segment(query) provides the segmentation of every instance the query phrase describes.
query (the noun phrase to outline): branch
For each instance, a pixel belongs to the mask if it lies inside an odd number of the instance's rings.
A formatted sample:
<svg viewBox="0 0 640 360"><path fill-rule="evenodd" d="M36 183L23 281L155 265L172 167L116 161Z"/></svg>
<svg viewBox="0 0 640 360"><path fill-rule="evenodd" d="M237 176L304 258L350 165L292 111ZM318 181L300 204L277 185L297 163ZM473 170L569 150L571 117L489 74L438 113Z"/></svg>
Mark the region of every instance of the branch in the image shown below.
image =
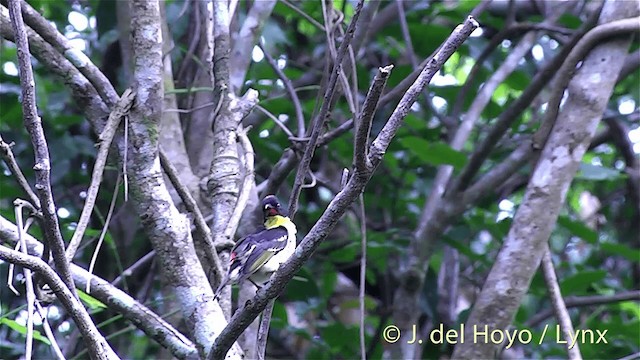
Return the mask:
<svg viewBox="0 0 640 360"><path fill-rule="evenodd" d="M110 111L92 84L81 74L77 68L51 45L31 29L27 28L27 36L31 49L38 60L41 63L50 71L58 77L70 90L77 105L81 108L96 131L100 131L104 125L104 121L108 116ZM14 42L14 34L9 17L8 11L5 7L0 5L0 35L4 38Z"/></svg>
<svg viewBox="0 0 640 360"><path fill-rule="evenodd" d="M289 201L289 217L294 219L300 194L311 161L315 152L317 141L325 122L329 115L329 108L333 98L337 81L342 67L342 63L347 52L349 44L353 37L364 2L364 0L359 0L355 8L353 16L343 40L339 48L323 97L322 105L313 125L309 141L307 143L302 159L299 164L291 194Z"/></svg>
<svg viewBox="0 0 640 360"><path fill-rule="evenodd" d="M212 235L203 215L194 199L189 191L180 180L178 172L171 162L167 155L162 148L159 148L159 155L161 165L184 204L186 209L191 213L194 218L194 223L207 257L214 268L217 283L221 280L223 273L222 266L218 255L212 240Z"/></svg>
<svg viewBox="0 0 640 360"><path fill-rule="evenodd" d="M50 44L79 70L89 81L99 93L101 99L105 102L107 106L111 107L117 103L119 97L112 85L106 77L91 61L81 50L75 48L70 44L68 39L55 28L50 21L45 18L25 1L22 7L22 13L28 26L38 33L44 40Z"/></svg>
<svg viewBox="0 0 640 360"><path fill-rule="evenodd" d="M361 359L366 360L365 323L366 314L365 313L365 294L366 278L367 256L367 230L364 197L361 193L359 197L359 202L361 246L360 274L359 285L359 297L360 325L359 333L360 337L360 345Z"/></svg>
<svg viewBox="0 0 640 360"><path fill-rule="evenodd" d="M92 358L97 359L119 359L119 358L95 326L86 310L80 302L56 273L45 263L41 259L34 256L26 255L12 249L0 245L0 259L15 264L25 267L39 273L47 284L56 295L77 325Z"/></svg>
<svg viewBox="0 0 640 360"><path fill-rule="evenodd" d="M367 162L367 149L371 128L372 121L377 109L378 103L392 69L394 65L389 65L384 67L379 68L377 73L370 87L366 97L358 120L358 124L354 140L354 155L356 170L363 172L370 168L371 164Z"/></svg>
<svg viewBox="0 0 640 360"><path fill-rule="evenodd" d="M370 147L369 159L372 165L366 172L355 171L345 186L333 199L318 221L310 230L295 251L291 258L286 261L273 276L270 282L259 290L253 300L245 303L243 308L239 309L230 320L228 325L216 340L208 359L221 359L237 338L252 322L267 305L270 300L276 298L284 289L286 285L309 258L322 242L331 232L341 217L362 192L382 158L391 140L397 131L408 111L430 79L436 74L444 63L471 33L477 26L477 22L472 18L468 18L463 25L459 26L445 42L430 64L423 72L400 102L382 131Z"/></svg>
<svg viewBox="0 0 640 360"><path fill-rule="evenodd" d="M258 360L265 360L266 349L266 345L268 337L270 322L272 315L275 303L275 299L271 299L265 308L262 312L262 316L259 327L257 337L256 354Z"/></svg>
<svg viewBox="0 0 640 360"><path fill-rule="evenodd" d="M33 191L29 183L20 168L15 158L11 149L13 142L9 144L4 141L0 134L0 156L3 158L9 169L15 176L18 183L29 199L29 200L35 208L40 209L40 201L37 196Z"/></svg>
<svg viewBox="0 0 640 360"><path fill-rule="evenodd" d="M600 305L604 305L617 302L632 301L640 301L640 290L633 290L611 295L574 296L565 297L565 302L566 308L595 306ZM554 309L547 309L538 313L526 322L526 327L535 327L548 318L554 315Z"/></svg>
<svg viewBox="0 0 640 360"><path fill-rule="evenodd" d="M243 85L246 73L252 59L251 54L257 40L261 34L262 30L273 10L276 4L277 0L263 0L259 1L255 1L248 12L246 17L238 33L234 35L234 44L230 56L231 59L229 73L229 81L231 88L234 92L241 90Z"/></svg>
<svg viewBox="0 0 640 360"><path fill-rule="evenodd" d="M195 340L199 355L204 356L209 350L213 340L225 325L224 315L216 302L212 301L213 292L194 249L188 219L175 206L164 182L158 157L158 135L163 103L162 50L159 2L150 0L131 2L131 26L133 30L132 44L134 59L134 87L137 91L135 105L131 111L129 131L130 141L128 163L131 190L134 208L141 220L142 225L158 256L166 283L172 291L179 295L177 299L188 329Z"/></svg>
<svg viewBox="0 0 640 360"><path fill-rule="evenodd" d="M583 26L581 31L578 31L553 59L548 62L534 77L529 85L517 100L515 100L506 110L502 112L489 132L483 140L476 146L467 163L451 186L452 191L460 191L466 188L489 155L492 150L512 124L531 103L534 99L551 80L555 75L558 69L562 64L592 24L596 22L599 11L597 11Z"/></svg>
<svg viewBox="0 0 640 360"><path fill-rule="evenodd" d="M266 50L262 42L259 42L258 46L259 46L263 53L268 63L272 68L278 77L283 83L284 87L293 103L295 113L297 122L297 133L299 137L303 137L305 133L305 119L300 100L294 88L290 79L286 75L280 68L277 63L273 58Z"/></svg>
<svg viewBox="0 0 640 360"><path fill-rule="evenodd" d="M237 133L237 139L241 146L244 152L244 177L236 205L231 217L228 221L227 227L225 231L225 237L230 238L235 234L248 201L251 188L255 185L254 162L255 154L251 143L247 135L250 127L239 129Z"/></svg>
<svg viewBox="0 0 640 360"><path fill-rule="evenodd" d="M92 285L92 296L105 304L111 309L121 314L149 336L154 339L162 346L170 350L173 355L180 359L192 358L198 355L193 343L159 316L127 294L105 280L89 273L79 266L71 264L71 271L74 280L80 288L86 287L86 283L90 280ZM0 240L12 245L18 243L19 235L17 226L0 216ZM29 234L24 234L24 236L29 254L40 256L43 250L43 245Z"/></svg>
<svg viewBox="0 0 640 360"><path fill-rule="evenodd" d="M79 221L77 226L66 250L66 254L67 260L71 262L80 244L92 213L98 193L111 144L119 125L121 118L127 114L133 102L134 95L130 89L127 89L115 105L99 138L100 145L95 161L90 185L88 189L84 207L83 207Z"/></svg>
<svg viewBox="0 0 640 360"><path fill-rule="evenodd" d="M35 82L32 71L30 54L26 31L22 18L21 9L21 0L9 0L9 11L15 36L20 74L22 93L23 117L26 129L29 133L35 154L35 163L34 167L36 178L36 183L35 187L42 206L44 228L43 232L52 252L55 265L64 282L72 293L76 291L71 276L68 263L65 257L65 246L60 230L50 182L50 162L48 146L42 126L41 119L38 115L35 96Z"/></svg>
<svg viewBox="0 0 640 360"><path fill-rule="evenodd" d="M527 188L522 202L515 215L509 232L471 312L466 324L466 330L485 325L490 329L504 329L509 326L528 289L532 278L539 264L570 185L610 97L630 43L630 37L601 43L591 51L569 84L569 93L554 129L545 145ZM615 21L637 11L635 4L606 2L600 22L613 24L632 23L627 31L638 28L640 24L637 18ZM492 343L468 343L456 345L452 358L461 359L491 357L500 345ZM599 74L599 81L593 82L593 74ZM465 331L465 335L472 336L471 332ZM554 111L550 106L547 111Z"/></svg>
<svg viewBox="0 0 640 360"><path fill-rule="evenodd" d="M370 148L370 159L375 167L379 164L385 151L394 135L409 111L411 106L416 100L420 94L421 90L430 82L433 77L446 61L479 25L473 17L468 17L463 24L459 25L442 45L420 73L415 81L409 88L402 98L387 122L377 137L373 142Z"/></svg>
<svg viewBox="0 0 640 360"><path fill-rule="evenodd" d="M578 343L572 344L573 335L576 334L561 293L551 256L550 250L548 244L545 244L545 249L542 259L541 266L544 277L549 293L553 307L554 312L562 331L567 349L569 359L574 360L582 359L582 358Z"/></svg>
<svg viewBox="0 0 640 360"><path fill-rule="evenodd" d="M636 32L639 30L640 17L632 18L614 21L596 27L585 35L571 52L558 71L559 76L556 81L549 101L547 105L547 111L540 127L533 137L533 147L541 150L552 129L558 115L559 107L566 87L576 70L576 66L587 54L590 50L604 39L620 35Z"/></svg>

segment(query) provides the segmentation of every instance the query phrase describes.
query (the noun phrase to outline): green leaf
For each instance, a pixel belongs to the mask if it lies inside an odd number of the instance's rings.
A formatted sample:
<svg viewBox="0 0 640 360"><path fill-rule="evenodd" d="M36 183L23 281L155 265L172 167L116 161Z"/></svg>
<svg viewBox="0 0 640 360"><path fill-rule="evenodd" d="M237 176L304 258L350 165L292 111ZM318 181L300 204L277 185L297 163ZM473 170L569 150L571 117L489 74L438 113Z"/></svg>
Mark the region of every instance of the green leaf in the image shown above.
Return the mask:
<svg viewBox="0 0 640 360"><path fill-rule="evenodd" d="M576 177L577 178L585 180L599 181L606 180L616 180L621 179L627 177L618 170L590 164L580 163L579 171Z"/></svg>
<svg viewBox="0 0 640 360"><path fill-rule="evenodd" d="M595 244L598 240L598 236L596 232L590 228L586 226L583 222L574 220L565 215L561 215L558 219L558 224L566 229L573 235L579 237L587 242L591 244Z"/></svg>
<svg viewBox="0 0 640 360"><path fill-rule="evenodd" d="M78 293L81 301L85 303L90 309L95 311L96 310L100 311L101 309L105 309L108 307L107 306L98 300L83 291L79 290L78 288Z"/></svg>
<svg viewBox="0 0 640 360"><path fill-rule="evenodd" d="M422 161L434 165L442 165L444 164L451 165L456 169L462 168L466 163L467 157L464 153L454 150L448 145L442 142L429 142L421 138L413 136L407 136L398 140L401 145L412 152L415 155Z"/></svg>
<svg viewBox="0 0 640 360"><path fill-rule="evenodd" d="M0 324L6 325L13 330L21 334L26 337L27 331L26 326L20 324L14 320L5 318L0 319ZM33 338L48 345L52 345L48 338L42 335L40 331L34 329L33 334Z"/></svg>
<svg viewBox="0 0 640 360"><path fill-rule="evenodd" d="M616 255L621 256L632 262L640 262L640 249L634 249L626 245L617 243L602 243L600 246L602 250L608 253Z"/></svg>
<svg viewBox="0 0 640 360"><path fill-rule="evenodd" d="M591 285L604 279L607 275L607 271L603 270L595 270L591 271L582 271L572 276L570 276L561 281L561 285L560 285L563 295L575 295L584 294L588 290Z"/></svg>

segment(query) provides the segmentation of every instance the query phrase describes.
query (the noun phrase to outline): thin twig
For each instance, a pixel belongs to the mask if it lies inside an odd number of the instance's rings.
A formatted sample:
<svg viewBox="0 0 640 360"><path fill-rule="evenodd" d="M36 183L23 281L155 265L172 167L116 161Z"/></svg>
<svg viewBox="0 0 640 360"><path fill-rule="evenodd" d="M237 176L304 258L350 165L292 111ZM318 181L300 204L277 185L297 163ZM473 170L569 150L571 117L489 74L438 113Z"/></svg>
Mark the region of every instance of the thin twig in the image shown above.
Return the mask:
<svg viewBox="0 0 640 360"><path fill-rule="evenodd" d="M172 109L165 109L164 112L175 112L185 114L189 114L195 111L215 106L218 104L214 102L209 102L190 109L178 109L180 108Z"/></svg>
<svg viewBox="0 0 640 360"><path fill-rule="evenodd" d="M275 299L271 299L265 308L262 313L262 317L260 323L257 336L256 355L258 360L265 360L266 349L266 345L269 331L270 323L275 303Z"/></svg>
<svg viewBox="0 0 640 360"><path fill-rule="evenodd" d="M478 25L476 21L470 17L461 25L456 28L440 49L434 58L401 100L384 128L370 147L369 157L373 167L365 173L355 172L349 179L345 187L336 195L315 225L311 228L294 253L276 272L268 283L257 292L253 300L245 303L243 307L234 314L225 328L217 338L207 359L222 359L238 337L253 321L268 304L270 300L276 298L284 289L287 284L323 241L331 232L343 215L361 193L373 174L375 167L380 164L382 157L410 109L420 93L446 61L469 36Z"/></svg>
<svg viewBox="0 0 640 360"><path fill-rule="evenodd" d="M71 240L66 250L66 256L68 261L72 261L79 246L90 219L96 201L108 155L111 144L121 119L129 110L133 103L134 95L131 89L127 89L122 95L111 113L103 130L99 137L100 144L93 170L91 182L87 192L86 200L77 225Z"/></svg>
<svg viewBox="0 0 640 360"><path fill-rule="evenodd" d="M117 287L122 281L123 282L126 277L130 276L141 267L143 266L153 259L156 254L154 249L148 253L136 261L136 262L126 269L117 277L110 284Z"/></svg>
<svg viewBox="0 0 640 360"><path fill-rule="evenodd" d="M48 320L47 316L48 310L46 311L43 309L39 301L35 302L36 309L42 320L42 325L46 335L51 344L52 349L58 360L66 360L56 340Z"/></svg>
<svg viewBox="0 0 640 360"><path fill-rule="evenodd" d="M324 31L324 26L309 15L307 14L289 1L287 0L281 0L282 3L289 7L300 15L306 19L313 25L322 31Z"/></svg>
<svg viewBox="0 0 640 360"><path fill-rule="evenodd" d="M37 196L33 191L29 183L18 165L11 148L13 146L13 142L11 143L7 143L3 140L0 134L0 154L9 168L9 169L15 176L18 183L27 196L29 200L36 208L40 209L40 201Z"/></svg>
<svg viewBox="0 0 640 360"><path fill-rule="evenodd" d="M123 189L124 198L124 202L127 203L128 201L128 176L127 167L128 147L129 147L128 143L129 123L129 119L128 115L124 115L124 121L123 140L124 148L122 154L123 158L122 165L122 171L124 190Z"/></svg>
<svg viewBox="0 0 640 360"><path fill-rule="evenodd" d="M361 359L366 360L365 322L366 315L365 310L365 297L367 254L367 234L366 217L364 199L364 195L360 194L359 199L360 215L361 249L359 294L360 318L360 341Z"/></svg>
<svg viewBox="0 0 640 360"><path fill-rule="evenodd" d="M297 133L299 137L303 137L305 133L305 119L300 100L294 88L290 79L286 75L280 68L277 63L273 58L267 51L262 41L259 41L258 45L262 51L268 63L282 82L293 104L297 122Z"/></svg>
<svg viewBox="0 0 640 360"><path fill-rule="evenodd" d="M91 281L90 281L97 258L99 252L109 227L110 222L115 206L117 199L118 193L118 189L120 185L120 178L118 177L115 184L108 212L103 227L99 236L98 242L91 258L88 270L87 284L85 290L86 294L90 294L91 289Z"/></svg>
<svg viewBox="0 0 640 360"><path fill-rule="evenodd" d="M29 268L24 268L25 283L26 291L25 295L27 302L27 325L25 351L25 359L30 360L32 355L33 345L33 319L35 308L36 295L34 290L32 273ZM18 202L14 202L15 208L16 223L18 228L19 243L21 251L26 255L28 255L28 250L24 236L26 230L23 221L23 211L22 213L23 205Z"/></svg>
<svg viewBox="0 0 640 360"><path fill-rule="evenodd" d="M332 2L325 0L321 1L324 22L325 24L325 33L327 45L327 48L331 56L331 60L335 63L337 59L337 52L335 46L335 42L334 33L336 30L341 32L341 35L344 39L344 33L340 25L344 18L344 14L334 9ZM343 66L339 68L339 77L340 85L350 111L352 115L352 118L356 116L358 112L356 98L357 100L357 93L351 87L348 80ZM347 49L350 59L352 54L352 53L350 45ZM339 18L335 20L333 19L336 12L339 16Z"/></svg>
<svg viewBox="0 0 640 360"><path fill-rule="evenodd" d="M10 0L8 4L11 21L14 32L18 58L20 78L22 93L23 117L25 126L30 136L34 148L35 158L34 168L36 176L36 183L35 187L39 197L43 214L44 234L52 252L55 265L68 289L75 295L76 291L69 268L69 264L65 256L65 246L59 226L56 211L56 207L53 197L50 180L50 160L47 141L42 126L42 122L37 111L35 93L35 82L31 65L31 59L26 31L21 12L21 0Z"/></svg>
<svg viewBox="0 0 640 360"><path fill-rule="evenodd" d="M295 136L293 134L284 123L273 114L263 107L259 105L256 105L255 108L264 114L272 120L277 126L281 128L288 138L291 138Z"/></svg>
<svg viewBox="0 0 640 360"><path fill-rule="evenodd" d="M564 300L566 308L595 306L627 301L640 301L640 290L632 290L610 295L600 295L578 296L568 296ZM554 309L546 309L546 310L539 312L526 322L526 327L535 327L554 314Z"/></svg>
<svg viewBox="0 0 640 360"><path fill-rule="evenodd" d="M302 159L299 164L289 202L289 213L292 220L295 216L298 201L304 180L315 151L318 138L326 120L329 114L329 109L335 90L336 85L344 57L347 51L349 44L352 39L364 1L365 0L359 0L343 41L340 46L323 98L321 108L314 122L309 141L305 149Z"/></svg>
<svg viewBox="0 0 640 360"><path fill-rule="evenodd" d="M160 162L163 169L182 200L186 208L193 216L196 229L202 242L206 254L215 270L216 282L221 280L223 272L222 265L212 240L212 234L195 200L191 195L190 191L181 182L178 172L172 164L166 153L161 146L159 152Z"/></svg>
<svg viewBox="0 0 640 360"><path fill-rule="evenodd" d="M572 342L575 332L573 325L562 296L560 288L551 257L550 249L547 243L544 244L545 248L542 259L541 265L545 281L553 307L557 319L564 337L569 359L574 360L578 360L582 359L581 353L577 342Z"/></svg>
<svg viewBox="0 0 640 360"><path fill-rule="evenodd" d="M89 315L82 304L68 288L55 271L52 269L38 257L23 254L8 248L0 246L0 259L28 268L40 274L42 278L50 287L67 311L77 325L90 352L91 357L97 359L119 359L119 358L95 326L92 321Z"/></svg>

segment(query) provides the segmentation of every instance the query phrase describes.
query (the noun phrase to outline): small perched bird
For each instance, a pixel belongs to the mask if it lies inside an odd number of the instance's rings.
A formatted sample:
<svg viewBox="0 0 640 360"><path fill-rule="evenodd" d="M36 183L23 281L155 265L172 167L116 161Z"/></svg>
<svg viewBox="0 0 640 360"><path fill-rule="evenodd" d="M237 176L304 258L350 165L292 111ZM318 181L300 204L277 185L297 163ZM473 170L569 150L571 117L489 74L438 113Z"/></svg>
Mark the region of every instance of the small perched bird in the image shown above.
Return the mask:
<svg viewBox="0 0 640 360"><path fill-rule="evenodd" d="M285 214L275 195L267 195L262 202L262 207L264 215L264 229L260 229L255 233L247 236L236 243L231 252L229 270L222 280L214 296L214 300L218 298L221 291L227 284L232 283L242 284L248 278L256 287L260 287L270 280L271 276L294 252L296 245L296 236L297 230L295 225Z"/></svg>

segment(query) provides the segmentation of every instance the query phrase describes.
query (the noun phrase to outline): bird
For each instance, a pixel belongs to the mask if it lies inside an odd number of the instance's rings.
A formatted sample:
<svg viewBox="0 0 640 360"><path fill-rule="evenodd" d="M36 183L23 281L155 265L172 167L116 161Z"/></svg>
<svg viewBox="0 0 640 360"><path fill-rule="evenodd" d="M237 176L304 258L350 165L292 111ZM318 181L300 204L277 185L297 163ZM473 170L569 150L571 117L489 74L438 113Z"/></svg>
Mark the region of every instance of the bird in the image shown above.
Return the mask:
<svg viewBox="0 0 640 360"><path fill-rule="evenodd" d="M296 226L286 214L275 195L267 195L262 202L262 208L264 216L264 227L260 228L255 232L237 241L230 254L229 266L228 271L223 278L214 296L214 300L217 299L222 289L230 283L242 285L245 280L249 280L258 288L267 283L275 271L289 258L293 255L296 247L296 236L297 230Z"/></svg>

